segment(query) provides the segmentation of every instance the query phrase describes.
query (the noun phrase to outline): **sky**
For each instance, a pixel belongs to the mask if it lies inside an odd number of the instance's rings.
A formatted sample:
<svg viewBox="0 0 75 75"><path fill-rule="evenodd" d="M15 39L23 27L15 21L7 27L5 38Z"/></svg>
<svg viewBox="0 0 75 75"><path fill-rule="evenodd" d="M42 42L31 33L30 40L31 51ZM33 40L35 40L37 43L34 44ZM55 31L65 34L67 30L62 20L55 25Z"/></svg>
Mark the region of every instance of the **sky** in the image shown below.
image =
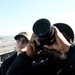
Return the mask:
<svg viewBox="0 0 75 75"><path fill-rule="evenodd" d="M75 0L0 0L0 36L2 36L11 35L9 36L15 35L22 31L27 31L31 33L33 32L33 28L32 30L33 25L35 22L36 21L41 18L45 18L49 20L50 20L51 24L57 23L58 22L62 22L70 25L73 29L75 32L75 25L74 27L75 23Z"/></svg>

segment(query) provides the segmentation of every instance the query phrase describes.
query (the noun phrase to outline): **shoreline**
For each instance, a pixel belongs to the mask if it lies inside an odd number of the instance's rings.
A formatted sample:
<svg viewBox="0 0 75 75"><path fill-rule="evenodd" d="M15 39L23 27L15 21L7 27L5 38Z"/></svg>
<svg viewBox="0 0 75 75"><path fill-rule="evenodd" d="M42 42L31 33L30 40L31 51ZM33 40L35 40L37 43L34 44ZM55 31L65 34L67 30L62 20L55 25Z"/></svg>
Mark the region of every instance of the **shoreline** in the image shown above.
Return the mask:
<svg viewBox="0 0 75 75"><path fill-rule="evenodd" d="M14 38L0 38L0 55L1 55L11 52L15 50L15 42Z"/></svg>

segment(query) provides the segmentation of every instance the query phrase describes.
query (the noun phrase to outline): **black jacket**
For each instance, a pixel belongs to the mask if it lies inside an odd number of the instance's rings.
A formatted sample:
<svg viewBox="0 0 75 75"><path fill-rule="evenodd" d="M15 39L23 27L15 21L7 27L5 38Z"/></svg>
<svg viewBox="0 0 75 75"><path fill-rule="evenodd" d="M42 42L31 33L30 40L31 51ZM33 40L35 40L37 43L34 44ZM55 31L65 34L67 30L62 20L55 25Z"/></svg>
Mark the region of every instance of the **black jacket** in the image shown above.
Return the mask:
<svg viewBox="0 0 75 75"><path fill-rule="evenodd" d="M32 58L27 56L26 53L23 53L18 56L14 61L8 70L6 75L75 75L75 46L73 45L72 45L69 50L66 54L67 55L67 59L63 61L61 62L63 63L58 63L54 61L50 58L48 60L37 62L33 62L34 58L33 56Z"/></svg>
<svg viewBox="0 0 75 75"><path fill-rule="evenodd" d="M14 53L14 54L5 60L3 62L1 65L1 73L2 75L6 75L6 73L12 63L17 56L17 53Z"/></svg>

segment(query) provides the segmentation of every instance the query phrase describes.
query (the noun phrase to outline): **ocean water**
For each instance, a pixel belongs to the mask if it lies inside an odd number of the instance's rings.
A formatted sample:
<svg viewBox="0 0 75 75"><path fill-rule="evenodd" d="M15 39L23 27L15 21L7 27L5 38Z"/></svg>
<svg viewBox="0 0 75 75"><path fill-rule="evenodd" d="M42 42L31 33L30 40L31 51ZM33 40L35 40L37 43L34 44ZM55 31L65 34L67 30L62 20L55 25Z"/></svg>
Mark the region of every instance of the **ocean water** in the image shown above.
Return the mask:
<svg viewBox="0 0 75 75"><path fill-rule="evenodd" d="M14 38L14 36L0 36L0 38Z"/></svg>

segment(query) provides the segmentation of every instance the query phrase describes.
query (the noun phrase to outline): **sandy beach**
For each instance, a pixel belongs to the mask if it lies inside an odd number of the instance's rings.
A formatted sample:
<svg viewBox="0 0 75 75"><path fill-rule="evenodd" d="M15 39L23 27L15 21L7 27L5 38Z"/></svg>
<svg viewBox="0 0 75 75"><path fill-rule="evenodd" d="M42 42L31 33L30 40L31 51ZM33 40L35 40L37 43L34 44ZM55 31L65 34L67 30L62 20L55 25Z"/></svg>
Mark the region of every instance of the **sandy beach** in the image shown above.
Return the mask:
<svg viewBox="0 0 75 75"><path fill-rule="evenodd" d="M14 38L0 38L0 55L11 52L15 50L15 42Z"/></svg>

